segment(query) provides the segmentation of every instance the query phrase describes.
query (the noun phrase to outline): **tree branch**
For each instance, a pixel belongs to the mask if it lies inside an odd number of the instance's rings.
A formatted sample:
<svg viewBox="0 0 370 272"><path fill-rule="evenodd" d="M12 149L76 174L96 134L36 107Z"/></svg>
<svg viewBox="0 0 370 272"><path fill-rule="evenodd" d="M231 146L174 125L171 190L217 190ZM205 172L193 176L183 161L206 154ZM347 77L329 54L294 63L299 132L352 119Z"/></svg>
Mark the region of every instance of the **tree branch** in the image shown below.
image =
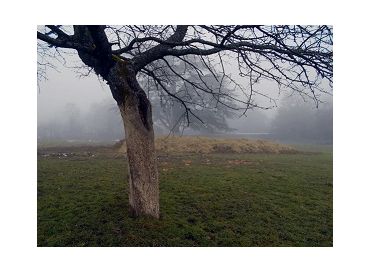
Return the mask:
<svg viewBox="0 0 370 272"><path fill-rule="evenodd" d="M139 71L146 66L146 65L167 55L167 51L175 46L176 45L164 44L158 44L158 45L136 56L132 59L136 71ZM177 26L176 30L167 40L167 42L172 43L174 43L181 42L184 38L186 34L188 26L181 25Z"/></svg>
<svg viewBox="0 0 370 272"><path fill-rule="evenodd" d="M62 37L64 38L57 37L59 38L52 38L49 36L38 31L37 32L37 39L38 39L47 43L52 46L56 47L65 48L75 49L76 50L85 52L90 54L93 52L93 48L87 47L77 42L73 41L73 36L70 36L66 35L70 38L69 39Z"/></svg>

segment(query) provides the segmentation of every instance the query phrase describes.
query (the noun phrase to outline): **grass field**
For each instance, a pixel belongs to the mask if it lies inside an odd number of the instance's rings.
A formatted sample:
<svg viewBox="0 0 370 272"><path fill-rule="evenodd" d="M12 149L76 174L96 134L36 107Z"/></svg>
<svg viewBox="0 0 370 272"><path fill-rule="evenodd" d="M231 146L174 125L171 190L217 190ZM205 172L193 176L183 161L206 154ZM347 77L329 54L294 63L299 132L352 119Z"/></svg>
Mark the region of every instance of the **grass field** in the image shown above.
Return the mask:
<svg viewBox="0 0 370 272"><path fill-rule="evenodd" d="M37 214L37 236L38 246L333 246L332 169L332 152L327 150L320 153L274 154L231 154L179 155L159 156L161 217L158 221L145 218L135 219L128 217L128 193L126 160L121 156L115 156L97 147L68 149L64 154L51 149L39 153L38 159Z"/></svg>

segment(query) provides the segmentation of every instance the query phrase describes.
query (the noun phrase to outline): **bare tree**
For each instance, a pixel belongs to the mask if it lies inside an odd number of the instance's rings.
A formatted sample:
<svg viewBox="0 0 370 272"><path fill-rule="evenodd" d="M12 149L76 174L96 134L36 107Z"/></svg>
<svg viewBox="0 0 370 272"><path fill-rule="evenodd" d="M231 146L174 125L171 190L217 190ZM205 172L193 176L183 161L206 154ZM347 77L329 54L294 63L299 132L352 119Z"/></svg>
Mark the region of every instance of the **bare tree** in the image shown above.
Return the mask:
<svg viewBox="0 0 370 272"><path fill-rule="evenodd" d="M212 133L218 131L232 131L227 124L226 118L232 118L235 114L232 108L238 108L231 98L235 97L234 90L228 86L227 80L223 80L223 84L219 84L223 75L208 73L203 64L198 60L193 60L192 65L200 69L196 71L185 68L184 63L174 61L174 57L167 57L166 60L168 67L164 67L164 74L168 75L175 70L177 74L183 74L183 76L174 78L171 83L169 89L172 93L176 93L176 98L159 92L151 95L150 98L153 109L153 120L157 126L163 127L172 134L177 135L182 134L186 127L205 133ZM223 103L219 103L218 97L213 95L214 92L223 94L227 94L229 98L225 98ZM148 90L157 88L151 81L143 82L142 86ZM205 88L209 88L208 92L201 92L191 84L197 83ZM178 100L187 101L187 109ZM186 112L190 109L193 115L186 117ZM199 78L199 71L203 71Z"/></svg>
<svg viewBox="0 0 370 272"><path fill-rule="evenodd" d="M151 90L144 91L138 82L139 77L143 77L155 84L156 90L178 100L185 109L185 116L189 123L189 115L198 118L190 107L194 102L191 97L179 97L169 87L174 80L179 78L195 91L210 94L221 105L234 107L228 103L232 101L240 105L234 110L241 110L243 114L250 108L257 107L254 97L258 95L269 97L255 88L255 84L262 80L269 80L276 83L279 90L288 89L299 93L304 97L309 97L319 102L319 94L323 91L321 81L325 80L332 84L332 28L328 26L260 26L256 25L196 26L154 26L150 25L138 26L114 26L76 25L71 28L48 24L37 32L40 54L44 56L48 54L46 49L53 48L55 57L62 57L62 49L74 49L83 63L97 74L108 84L121 112L125 128L129 170L129 201L131 213L135 216L144 215L159 217L159 185L156 158L154 148L154 137L151 105L148 98ZM198 59L210 74L214 75L221 87L226 80L243 95L233 96L219 89L212 88L202 81L203 70L193 64L193 59ZM238 68L239 76L248 78L248 84L240 84L227 70L227 62ZM182 62L185 69L181 71L174 69L168 61L169 56L175 57L176 61ZM197 81L189 80L187 73L191 70L198 75ZM47 62L39 63L47 67ZM217 72L222 76L216 76Z"/></svg>

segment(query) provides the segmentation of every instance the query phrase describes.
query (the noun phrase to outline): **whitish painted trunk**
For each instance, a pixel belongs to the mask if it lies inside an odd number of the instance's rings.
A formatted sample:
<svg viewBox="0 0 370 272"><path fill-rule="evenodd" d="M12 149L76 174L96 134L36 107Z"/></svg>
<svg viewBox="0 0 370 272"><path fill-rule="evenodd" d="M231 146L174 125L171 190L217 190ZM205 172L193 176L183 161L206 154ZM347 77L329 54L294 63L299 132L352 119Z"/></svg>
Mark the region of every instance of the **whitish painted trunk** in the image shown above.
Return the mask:
<svg viewBox="0 0 370 272"><path fill-rule="evenodd" d="M143 215L151 216L159 219L159 184L157 167L157 163L154 146L154 133L153 128L151 106L149 100L144 96L137 96L130 92L125 97L124 103L119 106L124 123L127 149L129 185L129 196L130 214L135 217Z"/></svg>

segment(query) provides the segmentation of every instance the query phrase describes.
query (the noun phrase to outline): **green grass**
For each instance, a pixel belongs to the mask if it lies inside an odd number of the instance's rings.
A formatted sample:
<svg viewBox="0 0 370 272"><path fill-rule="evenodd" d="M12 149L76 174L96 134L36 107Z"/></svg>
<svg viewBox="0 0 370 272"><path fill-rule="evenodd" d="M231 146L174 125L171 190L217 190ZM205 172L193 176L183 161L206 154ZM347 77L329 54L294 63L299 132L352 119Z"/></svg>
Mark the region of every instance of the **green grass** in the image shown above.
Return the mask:
<svg viewBox="0 0 370 272"><path fill-rule="evenodd" d="M159 157L161 218L157 220L145 218L130 218L128 214L128 193L126 160L103 155L94 156L50 157L38 157L38 230L37 234L38 246L332 246L333 225L332 194L332 152L324 152L316 154L298 154L274 155L254 154L202 155Z"/></svg>

